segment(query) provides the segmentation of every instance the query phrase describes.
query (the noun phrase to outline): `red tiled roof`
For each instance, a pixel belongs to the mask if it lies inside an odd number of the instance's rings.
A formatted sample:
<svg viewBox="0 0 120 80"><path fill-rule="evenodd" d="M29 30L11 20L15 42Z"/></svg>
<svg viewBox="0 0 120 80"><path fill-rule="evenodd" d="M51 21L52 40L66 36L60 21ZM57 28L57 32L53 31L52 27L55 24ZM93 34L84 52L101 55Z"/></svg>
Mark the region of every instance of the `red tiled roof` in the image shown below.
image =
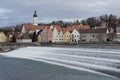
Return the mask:
<svg viewBox="0 0 120 80"><path fill-rule="evenodd" d="M73 31L73 28L71 26L67 26L66 30L69 31Z"/></svg>
<svg viewBox="0 0 120 80"><path fill-rule="evenodd" d="M33 31L37 29L41 30L44 29L45 26L39 26L35 25L25 24L24 26L25 30L30 31L28 30L33 30Z"/></svg>
<svg viewBox="0 0 120 80"><path fill-rule="evenodd" d="M90 29L90 26L88 25L82 25L81 24L80 29Z"/></svg>
<svg viewBox="0 0 120 80"><path fill-rule="evenodd" d="M62 31L62 29L60 25L54 25L52 26L58 30L58 31Z"/></svg>
<svg viewBox="0 0 120 80"><path fill-rule="evenodd" d="M75 24L77 25L67 26L67 30L69 31L73 31L74 29L78 30L85 29L90 29L90 26L88 25L79 25Z"/></svg>
<svg viewBox="0 0 120 80"><path fill-rule="evenodd" d="M72 28L78 30L80 30L80 25L72 25Z"/></svg>

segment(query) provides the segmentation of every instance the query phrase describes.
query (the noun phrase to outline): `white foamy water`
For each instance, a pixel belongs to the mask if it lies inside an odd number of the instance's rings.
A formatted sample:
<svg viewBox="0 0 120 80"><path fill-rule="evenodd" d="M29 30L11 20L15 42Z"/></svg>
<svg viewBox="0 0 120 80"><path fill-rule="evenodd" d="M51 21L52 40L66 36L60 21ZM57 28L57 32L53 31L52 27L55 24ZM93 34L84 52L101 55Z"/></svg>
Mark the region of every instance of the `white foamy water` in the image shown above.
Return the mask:
<svg viewBox="0 0 120 80"><path fill-rule="evenodd" d="M80 48L61 48L45 47L25 47L27 48L22 48L18 50L10 51L12 52L4 53L0 54L1 55L8 57L21 58L25 59L29 59L37 61L40 61L51 64L62 66L73 69L85 71L94 73L108 76L113 77L119 77L120 71L120 50L118 49L102 49ZM113 73L115 74L112 74Z"/></svg>

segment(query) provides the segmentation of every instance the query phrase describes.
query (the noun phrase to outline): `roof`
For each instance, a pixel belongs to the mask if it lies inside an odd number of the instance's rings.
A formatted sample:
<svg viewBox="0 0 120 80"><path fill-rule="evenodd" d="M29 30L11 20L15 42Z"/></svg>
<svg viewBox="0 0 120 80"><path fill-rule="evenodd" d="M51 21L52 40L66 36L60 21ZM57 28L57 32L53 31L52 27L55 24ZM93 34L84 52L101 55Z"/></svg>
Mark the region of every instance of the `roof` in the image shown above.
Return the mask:
<svg viewBox="0 0 120 80"><path fill-rule="evenodd" d="M52 26L58 30L58 31L62 31L62 27L59 25L54 25Z"/></svg>
<svg viewBox="0 0 120 80"><path fill-rule="evenodd" d="M73 31L73 28L71 26L67 26L66 30L67 28L67 31L71 31L69 32Z"/></svg>
<svg viewBox="0 0 120 80"><path fill-rule="evenodd" d="M108 28L103 28L101 29L91 29L79 30L80 33L106 33L107 29Z"/></svg>
<svg viewBox="0 0 120 80"><path fill-rule="evenodd" d="M73 31L74 29L78 30L85 29L90 29L90 26L89 25L85 25L75 24L76 25L68 26L67 27L68 32L69 31Z"/></svg>
<svg viewBox="0 0 120 80"><path fill-rule="evenodd" d="M38 17L36 13L36 11L34 11L33 17Z"/></svg>
<svg viewBox="0 0 120 80"><path fill-rule="evenodd" d="M47 26L41 26L28 24L24 24L26 25L23 25L25 29L25 30L29 31L30 30L34 31L38 29L41 30L45 28Z"/></svg>
<svg viewBox="0 0 120 80"><path fill-rule="evenodd" d="M90 26L88 25L82 25L81 24L80 29L90 29Z"/></svg>
<svg viewBox="0 0 120 80"><path fill-rule="evenodd" d="M72 28L78 30L80 30L80 25L76 24L77 25L72 25Z"/></svg>

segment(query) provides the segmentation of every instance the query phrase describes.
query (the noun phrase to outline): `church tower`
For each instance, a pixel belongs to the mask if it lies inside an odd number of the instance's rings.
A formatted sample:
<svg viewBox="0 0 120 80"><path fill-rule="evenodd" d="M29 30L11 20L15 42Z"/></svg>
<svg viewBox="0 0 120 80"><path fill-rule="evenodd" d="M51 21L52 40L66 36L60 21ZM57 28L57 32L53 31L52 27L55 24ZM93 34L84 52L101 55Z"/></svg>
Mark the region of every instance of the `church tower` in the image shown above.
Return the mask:
<svg viewBox="0 0 120 80"><path fill-rule="evenodd" d="M36 13L36 11L34 11L33 18L33 25L38 25L38 17Z"/></svg>

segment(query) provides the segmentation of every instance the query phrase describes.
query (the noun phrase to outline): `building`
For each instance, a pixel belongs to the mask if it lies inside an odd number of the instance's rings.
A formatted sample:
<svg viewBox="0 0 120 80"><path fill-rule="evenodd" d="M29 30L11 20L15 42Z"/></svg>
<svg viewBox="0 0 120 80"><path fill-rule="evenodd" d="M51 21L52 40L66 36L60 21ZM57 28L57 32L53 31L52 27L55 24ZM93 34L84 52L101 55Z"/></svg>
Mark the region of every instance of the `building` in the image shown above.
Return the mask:
<svg viewBox="0 0 120 80"><path fill-rule="evenodd" d="M30 37L28 33L22 33L24 34L20 34L18 37L16 41L18 42L16 43L27 43L32 42L32 39Z"/></svg>
<svg viewBox="0 0 120 80"><path fill-rule="evenodd" d="M66 31L64 35L64 42L71 42L71 32L70 31Z"/></svg>
<svg viewBox="0 0 120 80"><path fill-rule="evenodd" d="M107 36L106 31L107 33L107 28L103 28L101 29L93 29L81 30L79 31L80 35L80 41L89 42L106 42L107 40Z"/></svg>
<svg viewBox="0 0 120 80"><path fill-rule="evenodd" d="M24 33L28 32L29 33L33 33L37 30L43 30L45 26L41 26L29 24L24 24L22 28L21 33Z"/></svg>
<svg viewBox="0 0 120 80"><path fill-rule="evenodd" d="M33 18L33 25L38 25L38 16L36 12L37 11L34 11Z"/></svg>
<svg viewBox="0 0 120 80"><path fill-rule="evenodd" d="M43 30L40 35L41 35L41 42L48 42L48 33L47 29L43 29Z"/></svg>
<svg viewBox="0 0 120 80"><path fill-rule="evenodd" d="M58 42L63 42L64 41L63 38L63 32L61 30L58 34Z"/></svg>
<svg viewBox="0 0 120 80"><path fill-rule="evenodd" d="M54 25L54 29L52 35L52 42L63 42L63 34L61 26L57 25Z"/></svg>
<svg viewBox="0 0 120 80"><path fill-rule="evenodd" d="M44 28L44 26L42 26L38 25L38 16L36 12L37 11L34 11L33 18L33 24L24 24L22 28L21 33L27 33L25 32L29 33L33 33L37 30L45 29Z"/></svg>
<svg viewBox="0 0 120 80"><path fill-rule="evenodd" d="M43 30L39 30L36 34L34 32L35 36L32 36L36 38L36 42L42 42L42 37L41 34ZM35 40L33 42L35 42ZM36 36L36 37L35 36Z"/></svg>
<svg viewBox="0 0 120 80"><path fill-rule="evenodd" d="M80 34L75 28L71 34L71 39L72 37L71 41L74 42L79 42L80 40Z"/></svg>
<svg viewBox="0 0 120 80"><path fill-rule="evenodd" d="M53 29L49 28L48 31L48 42L51 43L52 41L52 35Z"/></svg>
<svg viewBox="0 0 120 80"><path fill-rule="evenodd" d="M116 37L114 41L120 41L120 26L119 24L116 28Z"/></svg>
<svg viewBox="0 0 120 80"><path fill-rule="evenodd" d="M2 42L6 42L7 40L7 36L3 33L5 32L0 32L0 44Z"/></svg>

